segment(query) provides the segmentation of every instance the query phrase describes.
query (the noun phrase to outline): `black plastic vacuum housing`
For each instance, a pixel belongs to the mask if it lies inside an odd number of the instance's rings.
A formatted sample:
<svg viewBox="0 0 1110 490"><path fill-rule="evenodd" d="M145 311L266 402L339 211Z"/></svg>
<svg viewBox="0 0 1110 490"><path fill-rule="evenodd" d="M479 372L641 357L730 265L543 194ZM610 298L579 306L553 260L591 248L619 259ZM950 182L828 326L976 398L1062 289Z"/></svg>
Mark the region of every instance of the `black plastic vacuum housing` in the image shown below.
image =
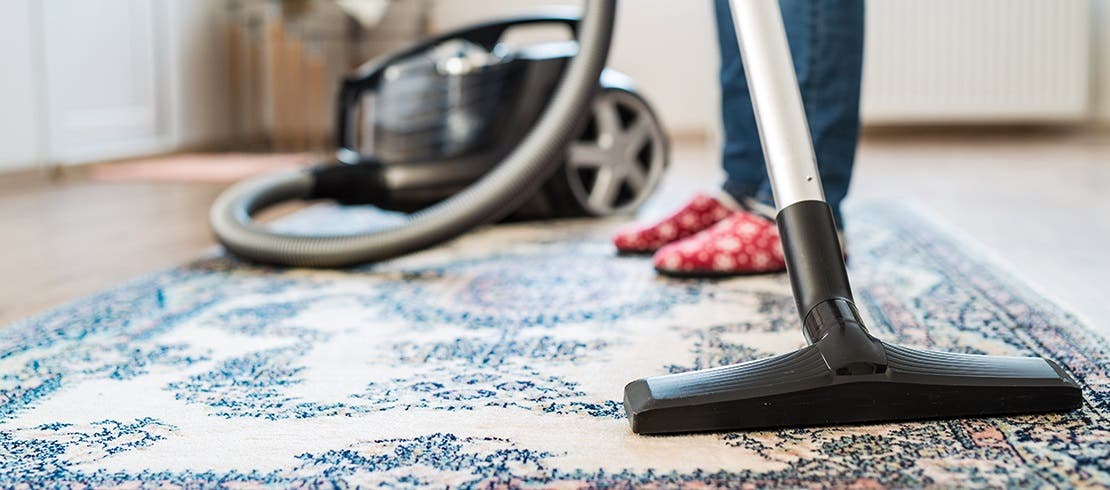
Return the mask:
<svg viewBox="0 0 1110 490"><path fill-rule="evenodd" d="M543 113L579 46L574 37L581 21L577 8L550 7L528 14L474 24L427 39L404 50L370 61L345 79L341 88L337 126L340 162L358 166L326 169L346 181L343 185L363 198L350 200L351 191L332 187L318 189L320 196L343 196L347 202L368 203L399 212L416 212L463 190L500 163L521 141ZM557 157L565 162L519 210L517 217L533 219L607 215L635 210L655 188L668 159L667 144L659 119L629 77L608 67L598 79L598 88L565 152ZM606 200L590 193L601 183L603 169L574 157L599 151L609 141L623 148L611 148L611 155L630 154L630 158L611 158L608 166L626 164L645 179L641 186L626 178ZM517 31L536 30L551 40L514 43L505 40ZM612 137L639 124L648 131L638 140ZM560 40L557 31L565 31L570 39Z"/></svg>
<svg viewBox="0 0 1110 490"><path fill-rule="evenodd" d="M766 428L1068 411L1081 407L1083 399L1078 383L1056 363L1041 358L989 356L939 352L885 343L869 333L854 302L832 213L824 198L777 0L734 0L732 6L742 53L779 212L777 218L792 289L808 346L780 356L711 369L645 378L626 385L623 402L633 432L644 434L740 430Z"/></svg>

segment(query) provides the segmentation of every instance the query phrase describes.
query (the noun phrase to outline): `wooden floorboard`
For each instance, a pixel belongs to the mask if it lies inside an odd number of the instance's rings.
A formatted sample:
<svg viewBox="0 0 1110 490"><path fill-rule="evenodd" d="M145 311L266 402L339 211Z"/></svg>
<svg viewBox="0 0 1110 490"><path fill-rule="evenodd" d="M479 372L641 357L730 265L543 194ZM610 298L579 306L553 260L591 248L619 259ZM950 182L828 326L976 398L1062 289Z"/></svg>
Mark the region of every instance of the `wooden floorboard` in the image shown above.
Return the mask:
<svg viewBox="0 0 1110 490"><path fill-rule="evenodd" d="M6 187L0 190L0 221L3 225L4 252L0 259L0 324L7 324L19 318L104 289L149 272L178 264L201 253L213 244L207 228L207 209L221 187L207 184L120 184L90 183L78 178L58 182L43 179L14 188Z"/></svg>
<svg viewBox="0 0 1110 490"><path fill-rule="evenodd" d="M1110 265L1110 138L1106 134L1053 132L916 134L910 131L867 135L861 148L850 200L897 199L919 203L990 249L1018 275L1088 319L1093 328L1110 336L1110 301L1106 301ZM4 247L0 263L0 325L104 289L149 272L182 263L214 245L207 226L207 210L222 186L211 184L89 182L80 172L68 172L60 178L38 173L0 177L0 214ZM712 188L721 177L713 144L682 142L675 145L674 162L659 193L642 211L646 215L661 213L695 189Z"/></svg>

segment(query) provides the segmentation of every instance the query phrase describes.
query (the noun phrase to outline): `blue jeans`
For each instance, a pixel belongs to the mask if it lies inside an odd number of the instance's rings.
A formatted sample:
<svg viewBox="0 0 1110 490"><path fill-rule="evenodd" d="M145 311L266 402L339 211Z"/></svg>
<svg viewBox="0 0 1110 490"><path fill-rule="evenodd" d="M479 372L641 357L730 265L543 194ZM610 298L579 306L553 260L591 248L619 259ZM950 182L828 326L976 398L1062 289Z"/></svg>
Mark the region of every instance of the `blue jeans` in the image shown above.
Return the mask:
<svg viewBox="0 0 1110 490"><path fill-rule="evenodd" d="M840 206L848 191L859 133L859 108L863 45L864 13L863 0L779 0L827 201L832 208L838 227L842 222ZM731 14L728 0L715 0L721 61L720 68L721 99L724 134L722 162L727 178L722 188L740 202L750 198L773 206L773 199Z"/></svg>

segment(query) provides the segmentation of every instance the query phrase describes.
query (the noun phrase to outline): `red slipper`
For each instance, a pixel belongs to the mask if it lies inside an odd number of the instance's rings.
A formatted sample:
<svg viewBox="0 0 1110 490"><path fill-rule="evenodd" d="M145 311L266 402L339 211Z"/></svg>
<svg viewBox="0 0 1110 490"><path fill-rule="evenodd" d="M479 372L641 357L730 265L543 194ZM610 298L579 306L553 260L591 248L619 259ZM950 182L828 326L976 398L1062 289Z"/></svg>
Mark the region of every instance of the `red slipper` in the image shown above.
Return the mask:
<svg viewBox="0 0 1110 490"><path fill-rule="evenodd" d="M699 194L676 212L651 225L636 224L619 232L613 237L613 242L620 253L650 253L669 243L688 237L708 228L733 213L732 209L718 199L705 194Z"/></svg>
<svg viewBox="0 0 1110 490"><path fill-rule="evenodd" d="M785 263L777 226L773 221L746 211L736 211L727 218L707 229L687 238L662 247L653 257L654 266L661 274L685 277L713 277L785 271Z"/></svg>

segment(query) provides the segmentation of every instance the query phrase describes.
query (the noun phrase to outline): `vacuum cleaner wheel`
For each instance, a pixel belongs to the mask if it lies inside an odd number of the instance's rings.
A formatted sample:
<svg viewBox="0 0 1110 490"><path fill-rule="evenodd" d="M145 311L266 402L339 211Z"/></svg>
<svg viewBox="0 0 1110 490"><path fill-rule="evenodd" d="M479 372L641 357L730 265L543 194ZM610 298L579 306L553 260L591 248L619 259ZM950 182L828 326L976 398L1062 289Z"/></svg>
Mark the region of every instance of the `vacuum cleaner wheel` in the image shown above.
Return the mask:
<svg viewBox="0 0 1110 490"><path fill-rule="evenodd" d="M556 180L565 179L571 199L566 204L575 207L575 214L590 216L605 216L633 211L645 201L657 186L669 159L666 139L660 122L646 102L633 92L618 88L603 88L593 100L590 114L581 133L568 148L563 174L555 176Z"/></svg>

